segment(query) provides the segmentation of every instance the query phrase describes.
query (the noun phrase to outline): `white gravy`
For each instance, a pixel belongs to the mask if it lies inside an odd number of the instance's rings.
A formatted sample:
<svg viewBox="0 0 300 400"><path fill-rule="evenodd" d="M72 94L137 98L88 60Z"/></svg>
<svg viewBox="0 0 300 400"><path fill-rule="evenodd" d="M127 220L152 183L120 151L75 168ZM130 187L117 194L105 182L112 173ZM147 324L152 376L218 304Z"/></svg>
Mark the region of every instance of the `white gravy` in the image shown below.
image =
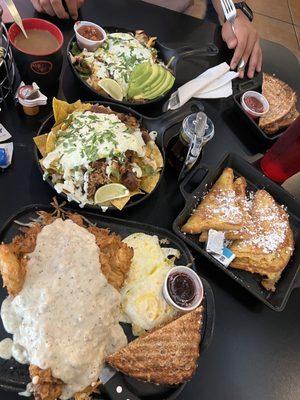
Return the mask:
<svg viewBox="0 0 300 400"><path fill-rule="evenodd" d="M26 278L23 289L15 298L9 297L2 302L1 315L6 330L13 335L12 355L19 361L36 365L43 369L50 368L54 377L61 379L64 383L61 399L68 399L76 392L82 390L98 378L106 355L127 344L126 336L118 323L119 317L120 294L106 280L100 269L99 256L99 249L95 242L95 236L69 220L56 219L51 225L45 226L38 235L35 251L29 255Z"/></svg>

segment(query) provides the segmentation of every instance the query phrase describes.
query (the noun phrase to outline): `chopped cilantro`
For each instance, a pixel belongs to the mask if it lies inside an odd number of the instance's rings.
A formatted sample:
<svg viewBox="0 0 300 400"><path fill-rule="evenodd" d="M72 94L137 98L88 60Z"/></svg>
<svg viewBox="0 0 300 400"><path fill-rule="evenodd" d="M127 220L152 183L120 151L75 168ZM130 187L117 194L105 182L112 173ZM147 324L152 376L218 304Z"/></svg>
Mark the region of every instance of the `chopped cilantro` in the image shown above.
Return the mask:
<svg viewBox="0 0 300 400"><path fill-rule="evenodd" d="M71 54L74 56L76 56L80 54L81 52L81 51L78 46L76 41L74 41L71 46Z"/></svg>

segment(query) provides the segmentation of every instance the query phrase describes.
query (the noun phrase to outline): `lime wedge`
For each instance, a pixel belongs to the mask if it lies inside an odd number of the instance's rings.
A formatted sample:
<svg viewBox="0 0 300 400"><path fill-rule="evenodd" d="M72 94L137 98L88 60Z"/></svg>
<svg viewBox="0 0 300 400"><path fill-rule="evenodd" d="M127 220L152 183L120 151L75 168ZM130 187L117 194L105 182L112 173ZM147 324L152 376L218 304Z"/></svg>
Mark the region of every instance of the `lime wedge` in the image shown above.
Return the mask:
<svg viewBox="0 0 300 400"><path fill-rule="evenodd" d="M94 201L96 204L102 204L108 201L109 201L127 196L130 194L128 189L123 185L118 183L113 183L102 186L95 192Z"/></svg>
<svg viewBox="0 0 300 400"><path fill-rule="evenodd" d="M112 79L108 78L104 78L98 82L99 86L111 97L116 100L120 101L124 98L123 93L122 87L119 84L119 83Z"/></svg>

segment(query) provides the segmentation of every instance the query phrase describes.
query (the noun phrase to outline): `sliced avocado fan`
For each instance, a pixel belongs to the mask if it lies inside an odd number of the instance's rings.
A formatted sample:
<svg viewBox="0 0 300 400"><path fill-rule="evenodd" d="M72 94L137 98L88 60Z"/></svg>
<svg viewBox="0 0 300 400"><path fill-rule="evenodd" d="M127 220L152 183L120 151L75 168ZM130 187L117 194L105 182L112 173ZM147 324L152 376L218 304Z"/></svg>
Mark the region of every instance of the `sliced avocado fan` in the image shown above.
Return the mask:
<svg viewBox="0 0 300 400"><path fill-rule="evenodd" d="M143 62L145 63L138 64L133 70L130 76L128 90L127 94L129 98L132 98L138 100L144 99L148 100L152 100L161 96L169 90L174 85L175 77L165 67L159 64L155 64L148 62Z"/></svg>

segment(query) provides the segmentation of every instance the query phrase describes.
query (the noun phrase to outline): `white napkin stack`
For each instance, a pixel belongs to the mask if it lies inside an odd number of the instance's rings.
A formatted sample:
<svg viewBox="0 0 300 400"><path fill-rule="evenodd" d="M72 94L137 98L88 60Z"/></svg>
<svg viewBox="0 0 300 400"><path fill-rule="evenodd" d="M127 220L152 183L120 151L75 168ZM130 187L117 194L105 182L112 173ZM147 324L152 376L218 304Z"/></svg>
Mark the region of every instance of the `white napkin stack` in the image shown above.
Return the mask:
<svg viewBox="0 0 300 400"><path fill-rule="evenodd" d="M232 80L238 77L239 73L234 71L228 71L223 75L216 79L210 84L201 89L195 93L193 97L200 98L209 98L213 99L220 98L227 98L233 94L232 85Z"/></svg>
<svg viewBox="0 0 300 400"><path fill-rule="evenodd" d="M238 76L238 72L230 71L230 66L225 62L220 64L207 70L203 73L194 79L181 86L177 91L178 96L180 105L178 106L181 107L183 105L193 97L205 99L209 99L224 98L228 97L233 94L232 87L232 80Z"/></svg>

